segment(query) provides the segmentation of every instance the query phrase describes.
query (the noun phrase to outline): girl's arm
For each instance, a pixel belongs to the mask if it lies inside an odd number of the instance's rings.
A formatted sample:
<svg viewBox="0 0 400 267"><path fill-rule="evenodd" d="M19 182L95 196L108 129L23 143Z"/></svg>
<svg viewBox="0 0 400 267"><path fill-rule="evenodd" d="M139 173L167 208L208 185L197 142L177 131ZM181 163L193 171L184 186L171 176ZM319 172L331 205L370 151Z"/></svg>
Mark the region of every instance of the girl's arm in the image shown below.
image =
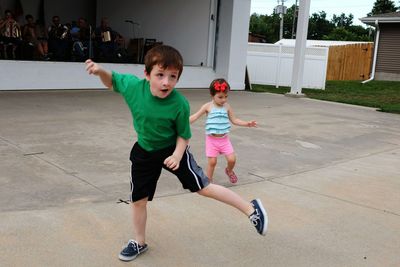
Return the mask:
<svg viewBox="0 0 400 267"><path fill-rule="evenodd" d="M92 74L98 76L102 82L107 88L112 89L112 74L111 72L106 70L103 68L98 64L89 59L85 61L86 67L86 72L87 70L88 74Z"/></svg>
<svg viewBox="0 0 400 267"><path fill-rule="evenodd" d="M233 124L238 126L251 127L257 127L257 122L254 120L249 121L245 121L240 119L235 116L233 111L229 104L227 108L228 110L228 114L229 118L232 123Z"/></svg>
<svg viewBox="0 0 400 267"><path fill-rule="evenodd" d="M207 112L208 112L208 110L210 103L207 103L203 105L197 112L192 115L191 115L189 119L191 124L193 123L203 115Z"/></svg>

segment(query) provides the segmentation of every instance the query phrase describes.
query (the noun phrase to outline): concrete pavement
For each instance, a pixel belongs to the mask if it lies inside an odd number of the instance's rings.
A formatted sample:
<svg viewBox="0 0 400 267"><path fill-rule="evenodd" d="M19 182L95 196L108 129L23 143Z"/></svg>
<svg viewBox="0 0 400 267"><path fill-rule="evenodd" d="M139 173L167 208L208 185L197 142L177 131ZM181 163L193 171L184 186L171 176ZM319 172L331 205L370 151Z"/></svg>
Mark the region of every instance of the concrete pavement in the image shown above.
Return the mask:
<svg viewBox="0 0 400 267"><path fill-rule="evenodd" d="M120 95L105 90L49 91L0 92L0 266L400 266L400 115L377 112L374 109L307 99L296 99L280 95L244 92L230 92L229 100L237 116L243 119L256 119L260 127L253 129L237 127L232 128L231 138L238 156L236 171L240 180L237 185L231 186L224 174L224 159L220 158L215 177L215 182L227 186L247 199L261 198L269 214L270 226L266 237L259 236L244 216L237 211L220 203L184 191L174 177L164 171L160 179L155 200L150 203L147 233L148 252L130 263L119 262L117 255L128 238L132 238L130 206L118 201L129 199L129 152L135 137L129 112ZM205 166L203 131L204 118L193 125L192 151L200 165ZM207 90L180 90L189 99L193 112L209 99Z"/></svg>

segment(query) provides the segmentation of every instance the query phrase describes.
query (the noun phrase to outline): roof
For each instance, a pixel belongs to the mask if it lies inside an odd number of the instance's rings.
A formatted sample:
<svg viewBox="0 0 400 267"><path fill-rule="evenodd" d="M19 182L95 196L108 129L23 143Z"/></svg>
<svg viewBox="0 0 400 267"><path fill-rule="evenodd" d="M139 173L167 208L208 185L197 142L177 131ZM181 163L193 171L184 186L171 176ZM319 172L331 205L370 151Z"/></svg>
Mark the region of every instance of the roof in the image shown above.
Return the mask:
<svg viewBox="0 0 400 267"><path fill-rule="evenodd" d="M360 18L360 22L361 21L366 24L373 26L377 23L400 23L400 11L396 11L398 12L393 12L381 14Z"/></svg>
<svg viewBox="0 0 400 267"><path fill-rule="evenodd" d="M308 47L315 46L321 46L325 47L334 46L338 46L351 44L364 43L369 43L369 42L349 41L339 41L321 40L307 40L306 46ZM290 46L295 46L295 39L282 39L278 41L274 44L280 44Z"/></svg>

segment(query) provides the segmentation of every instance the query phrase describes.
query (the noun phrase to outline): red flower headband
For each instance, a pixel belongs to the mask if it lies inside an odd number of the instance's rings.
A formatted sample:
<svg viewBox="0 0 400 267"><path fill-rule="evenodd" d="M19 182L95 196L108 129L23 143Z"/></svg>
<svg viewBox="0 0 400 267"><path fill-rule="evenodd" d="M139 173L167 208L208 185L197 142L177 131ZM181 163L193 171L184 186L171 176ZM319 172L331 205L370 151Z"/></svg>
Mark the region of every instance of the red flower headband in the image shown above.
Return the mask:
<svg viewBox="0 0 400 267"><path fill-rule="evenodd" d="M228 85L225 81L221 83L218 81L217 80L214 84L214 87L215 91L220 92L225 92L226 89L228 89Z"/></svg>

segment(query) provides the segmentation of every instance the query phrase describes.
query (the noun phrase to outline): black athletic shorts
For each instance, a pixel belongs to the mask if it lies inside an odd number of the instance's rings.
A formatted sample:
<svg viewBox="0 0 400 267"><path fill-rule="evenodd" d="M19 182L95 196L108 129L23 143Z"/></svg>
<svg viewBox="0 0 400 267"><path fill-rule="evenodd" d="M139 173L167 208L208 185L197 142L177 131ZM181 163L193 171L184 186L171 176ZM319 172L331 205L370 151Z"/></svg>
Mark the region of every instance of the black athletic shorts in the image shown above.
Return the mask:
<svg viewBox="0 0 400 267"><path fill-rule="evenodd" d="M131 166L131 201L134 202L147 197L149 201L151 201L155 193L157 182L163 168L176 175L184 188L189 190L192 192L196 192L206 187L209 183L207 176L203 173L202 168L198 166L189 150L189 147L186 147L178 169L174 171L166 167L163 163L166 158L172 155L176 147L174 146L163 149L149 152L145 150L136 142L133 147L130 154Z"/></svg>

